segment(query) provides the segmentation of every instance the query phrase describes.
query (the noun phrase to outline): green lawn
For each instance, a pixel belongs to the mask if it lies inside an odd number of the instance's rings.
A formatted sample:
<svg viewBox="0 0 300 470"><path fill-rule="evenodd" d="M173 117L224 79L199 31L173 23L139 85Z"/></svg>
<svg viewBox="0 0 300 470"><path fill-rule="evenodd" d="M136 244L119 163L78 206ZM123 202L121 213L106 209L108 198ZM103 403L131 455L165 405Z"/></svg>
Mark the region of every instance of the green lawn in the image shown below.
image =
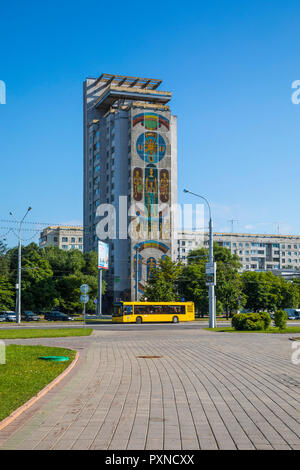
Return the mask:
<svg viewBox="0 0 300 470"><path fill-rule="evenodd" d="M288 327L284 330L280 331L278 328L274 327L270 327L270 328L266 330L248 331L240 331L236 330L232 327L219 327L212 329L214 328L203 328L206 330L216 332L240 333L269 333L273 334L294 333L300 333L300 326L298 327Z"/></svg>
<svg viewBox="0 0 300 470"><path fill-rule="evenodd" d="M0 339L15 339L38 338L65 337L72 336L88 336L92 333L93 329L91 328L66 328L44 329L39 329L20 329L0 330Z"/></svg>
<svg viewBox="0 0 300 470"><path fill-rule="evenodd" d="M74 359L76 352L68 349L42 346L32 346L10 345L6 347L6 364L0 364L0 420L2 420L27 401L34 396L63 371L71 362ZM71 361L59 362L46 361L38 359L41 356L54 356L68 356Z"/></svg>

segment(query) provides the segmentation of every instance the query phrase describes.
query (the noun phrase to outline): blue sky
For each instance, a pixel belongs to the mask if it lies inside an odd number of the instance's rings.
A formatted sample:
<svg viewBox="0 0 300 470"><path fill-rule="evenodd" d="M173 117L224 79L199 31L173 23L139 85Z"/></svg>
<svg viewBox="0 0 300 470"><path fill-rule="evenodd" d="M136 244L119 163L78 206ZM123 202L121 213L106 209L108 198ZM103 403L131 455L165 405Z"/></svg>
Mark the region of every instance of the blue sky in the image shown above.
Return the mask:
<svg viewBox="0 0 300 470"><path fill-rule="evenodd" d="M216 231L231 231L230 219L239 220L234 225L234 231L254 233L278 233L289 233L300 234L299 205L299 162L300 106L292 103L292 82L300 78L299 49L300 5L298 1L196 1L132 2L128 4L117 0L112 4L106 2L60 1L54 0L50 2L18 1L2 5L0 38L1 42L0 80L4 80L7 87L7 105L0 105L0 148L1 162L0 239L7 230L10 210L19 218L23 216L28 205L33 206L27 221L51 223L82 223L82 82L88 76L97 77L103 72L163 79L161 89L173 91L172 110L178 117L179 202L192 203L192 197L183 193L183 187L202 194L211 201ZM11 246L17 241L11 232L6 239ZM36 235L33 231L23 231L24 240ZM23 227L30 229L40 227L28 225Z"/></svg>

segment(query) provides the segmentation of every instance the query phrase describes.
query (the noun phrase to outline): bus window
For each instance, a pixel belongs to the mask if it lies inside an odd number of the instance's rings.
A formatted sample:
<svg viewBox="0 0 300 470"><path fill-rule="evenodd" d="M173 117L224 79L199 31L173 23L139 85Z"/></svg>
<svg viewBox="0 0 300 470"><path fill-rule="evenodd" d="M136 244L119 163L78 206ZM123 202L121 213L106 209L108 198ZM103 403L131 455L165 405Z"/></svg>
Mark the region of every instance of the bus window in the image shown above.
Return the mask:
<svg viewBox="0 0 300 470"><path fill-rule="evenodd" d="M136 305L135 304L134 311L135 315L140 315L147 314L150 309L150 306Z"/></svg>
<svg viewBox="0 0 300 470"><path fill-rule="evenodd" d="M124 306L123 310L123 314L126 315L131 315L133 312L133 307L130 305L126 305L128 306Z"/></svg>
<svg viewBox="0 0 300 470"><path fill-rule="evenodd" d="M173 314L185 314L185 306L176 306L172 305L167 307L168 308L168 312L166 313Z"/></svg>

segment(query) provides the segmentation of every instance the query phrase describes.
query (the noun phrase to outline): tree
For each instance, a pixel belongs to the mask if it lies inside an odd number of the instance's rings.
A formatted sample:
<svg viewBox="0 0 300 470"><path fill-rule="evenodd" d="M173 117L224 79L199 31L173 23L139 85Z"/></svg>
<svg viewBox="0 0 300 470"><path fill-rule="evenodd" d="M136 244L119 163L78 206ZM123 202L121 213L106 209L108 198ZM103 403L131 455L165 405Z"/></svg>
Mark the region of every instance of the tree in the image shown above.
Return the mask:
<svg viewBox="0 0 300 470"><path fill-rule="evenodd" d="M14 303L15 291L13 286L9 281L5 275L0 274L0 310L14 310Z"/></svg>
<svg viewBox="0 0 300 470"><path fill-rule="evenodd" d="M296 284L277 276L270 272L247 272L242 274L243 289L247 299L245 307L255 312L258 312L264 310L271 312L279 309L296 307L299 301L299 292Z"/></svg>
<svg viewBox="0 0 300 470"><path fill-rule="evenodd" d="M178 281L182 268L182 264L177 262L173 262L169 257L164 257L166 258L160 260L157 268L154 272L152 276L148 281L146 285L144 294L143 299L147 299L147 301L163 301L167 302L172 301L177 301L181 299L177 291L177 287Z"/></svg>
<svg viewBox="0 0 300 470"><path fill-rule="evenodd" d="M216 278L217 278L216 288L217 308L218 312L225 311L227 316L232 315L232 313L245 303L245 297L242 291L242 285L239 272L240 265L239 258L231 253L227 248L214 244L214 259L217 264ZM208 313L208 288L205 282L205 265L209 258L209 253L207 248L200 248L190 252L188 256L188 264L183 268L181 277L179 281L179 293L188 300L194 301L196 308L202 315Z"/></svg>

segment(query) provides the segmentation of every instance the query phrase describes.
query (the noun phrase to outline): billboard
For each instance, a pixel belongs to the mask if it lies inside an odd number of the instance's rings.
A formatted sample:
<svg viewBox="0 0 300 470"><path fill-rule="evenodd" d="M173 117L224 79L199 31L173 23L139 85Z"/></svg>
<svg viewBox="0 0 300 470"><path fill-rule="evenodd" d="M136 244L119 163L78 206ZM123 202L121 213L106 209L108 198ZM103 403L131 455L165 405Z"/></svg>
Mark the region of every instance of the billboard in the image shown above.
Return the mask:
<svg viewBox="0 0 300 470"><path fill-rule="evenodd" d="M109 245L101 241L98 241L98 268L103 269L108 269L109 251Z"/></svg>

